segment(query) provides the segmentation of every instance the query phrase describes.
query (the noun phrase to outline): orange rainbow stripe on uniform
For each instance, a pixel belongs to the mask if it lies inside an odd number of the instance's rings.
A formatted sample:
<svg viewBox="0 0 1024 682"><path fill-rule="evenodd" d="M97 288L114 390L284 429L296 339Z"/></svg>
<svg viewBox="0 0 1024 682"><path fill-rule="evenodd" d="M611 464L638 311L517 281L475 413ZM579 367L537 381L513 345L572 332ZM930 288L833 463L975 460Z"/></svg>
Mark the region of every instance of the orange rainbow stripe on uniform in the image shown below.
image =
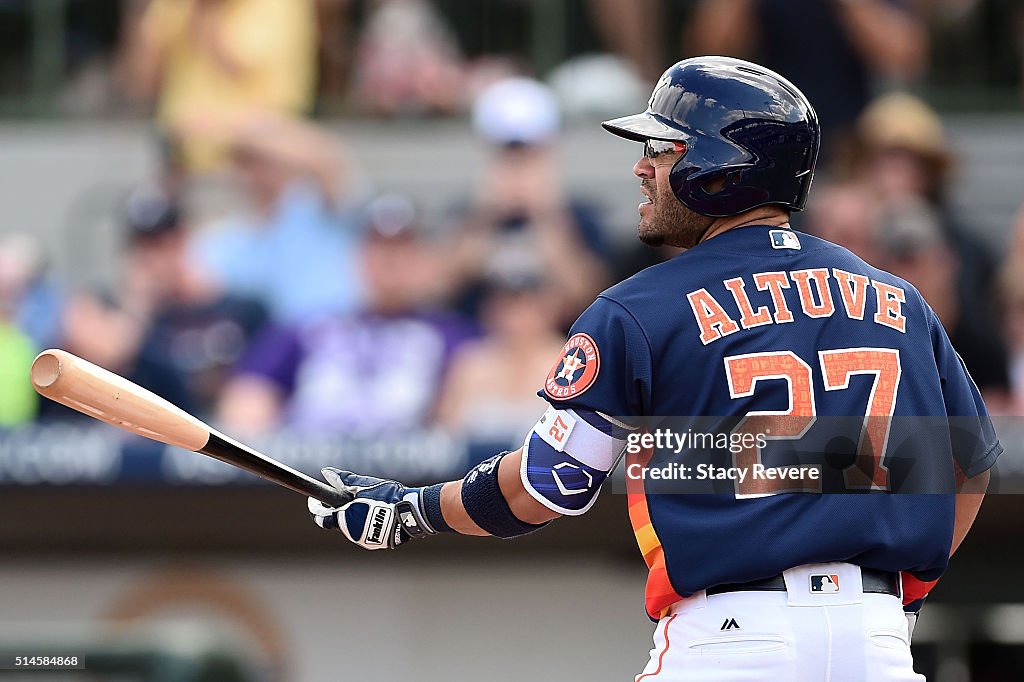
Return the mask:
<svg viewBox="0 0 1024 682"><path fill-rule="evenodd" d="M666 615L669 607L683 598L672 587L668 576L662 544L657 535L650 517L643 481L627 477L626 482L628 509L630 519L640 550L649 569L649 573L645 590L645 604L648 615L653 619L660 619ZM645 467L653 455L653 449L644 449L638 454L627 454L627 468L634 463Z"/></svg>
<svg viewBox="0 0 1024 682"><path fill-rule="evenodd" d="M926 597L937 583L938 579L930 581L924 581L915 577L908 572L902 572L901 574L903 589L903 604L907 605L919 599Z"/></svg>

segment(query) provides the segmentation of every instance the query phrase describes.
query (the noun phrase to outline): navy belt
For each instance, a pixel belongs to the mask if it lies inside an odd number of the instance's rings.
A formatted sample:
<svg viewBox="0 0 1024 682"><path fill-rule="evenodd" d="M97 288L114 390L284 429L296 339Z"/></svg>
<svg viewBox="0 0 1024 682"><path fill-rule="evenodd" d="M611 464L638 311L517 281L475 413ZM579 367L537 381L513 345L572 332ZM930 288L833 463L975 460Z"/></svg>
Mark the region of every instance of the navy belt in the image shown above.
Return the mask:
<svg viewBox="0 0 1024 682"><path fill-rule="evenodd" d="M863 568L861 569L863 588L864 593L883 594L900 597L900 581L898 573ZM706 596L732 592L753 591L786 591L786 586L784 578L781 574L771 578L743 583L724 584L711 587L706 590Z"/></svg>

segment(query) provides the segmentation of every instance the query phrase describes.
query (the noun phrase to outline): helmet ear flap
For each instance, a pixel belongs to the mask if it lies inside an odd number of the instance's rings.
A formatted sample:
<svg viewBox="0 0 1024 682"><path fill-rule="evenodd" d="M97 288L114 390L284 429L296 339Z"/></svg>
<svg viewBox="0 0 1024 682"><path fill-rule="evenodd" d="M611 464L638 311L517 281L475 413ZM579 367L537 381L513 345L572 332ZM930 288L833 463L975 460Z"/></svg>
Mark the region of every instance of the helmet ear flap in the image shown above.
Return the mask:
<svg viewBox="0 0 1024 682"><path fill-rule="evenodd" d="M754 167L747 164L701 172L692 168L687 172L683 171L676 177L670 178L673 189L678 199L689 209L699 214L712 217L722 217L730 215L736 215L751 206L763 205L770 202L770 196L764 188L751 185L746 174ZM741 208L731 210L722 210L722 206L734 205Z"/></svg>
<svg viewBox="0 0 1024 682"><path fill-rule="evenodd" d="M724 190L729 185L734 185L739 184L741 173L738 169L730 172L724 172L716 173L701 181L701 187L706 194L713 196L718 194Z"/></svg>

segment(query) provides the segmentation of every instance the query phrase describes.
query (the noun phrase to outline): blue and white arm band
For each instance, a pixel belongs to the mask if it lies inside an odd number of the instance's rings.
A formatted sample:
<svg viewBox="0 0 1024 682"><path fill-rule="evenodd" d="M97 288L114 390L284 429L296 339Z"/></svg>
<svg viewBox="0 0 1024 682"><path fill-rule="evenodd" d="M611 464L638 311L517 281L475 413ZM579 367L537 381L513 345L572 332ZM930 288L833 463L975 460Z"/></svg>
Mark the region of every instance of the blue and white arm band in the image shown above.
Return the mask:
<svg viewBox="0 0 1024 682"><path fill-rule="evenodd" d="M560 514L574 516L584 514L595 503L602 484L616 463L626 444L626 437L631 428L602 414L590 411L560 410L550 406L525 439L520 473L523 485L529 494L546 507Z"/></svg>

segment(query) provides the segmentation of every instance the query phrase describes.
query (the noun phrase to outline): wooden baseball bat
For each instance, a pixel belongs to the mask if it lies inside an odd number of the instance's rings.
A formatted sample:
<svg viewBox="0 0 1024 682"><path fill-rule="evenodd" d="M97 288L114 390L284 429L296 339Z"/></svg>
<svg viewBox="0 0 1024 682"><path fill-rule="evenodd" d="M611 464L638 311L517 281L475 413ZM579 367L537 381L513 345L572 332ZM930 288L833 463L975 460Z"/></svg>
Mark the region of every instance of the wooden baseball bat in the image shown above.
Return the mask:
<svg viewBox="0 0 1024 682"><path fill-rule="evenodd" d="M52 349L41 352L34 360L30 372L32 385L39 394L89 416L153 440L204 454L245 470L272 482L335 507L351 502L352 496L275 460L224 435L164 399L118 375L63 350Z"/></svg>

